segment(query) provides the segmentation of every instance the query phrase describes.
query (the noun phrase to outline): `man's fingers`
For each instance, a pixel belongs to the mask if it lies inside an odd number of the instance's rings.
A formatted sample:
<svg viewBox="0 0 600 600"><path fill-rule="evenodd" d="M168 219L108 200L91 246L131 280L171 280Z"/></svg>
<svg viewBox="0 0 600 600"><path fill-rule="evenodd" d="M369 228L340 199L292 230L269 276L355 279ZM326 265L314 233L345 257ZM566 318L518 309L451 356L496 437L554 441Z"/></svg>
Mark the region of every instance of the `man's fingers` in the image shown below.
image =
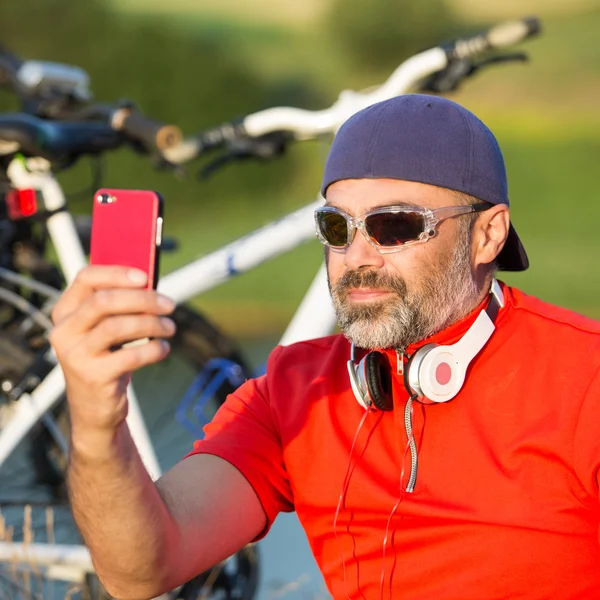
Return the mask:
<svg viewBox="0 0 600 600"><path fill-rule="evenodd" d="M126 315L106 318L85 337L82 345L84 352L93 356L101 354L114 347L127 342L144 338L162 338L171 337L175 332L175 324L169 317L148 315Z"/></svg>
<svg viewBox="0 0 600 600"><path fill-rule="evenodd" d="M167 315L174 311L175 305L172 300L151 290L124 290L99 290L85 300L81 306L62 320L50 333L50 342L59 357L64 356L72 348L79 345L82 337L87 337L94 332L94 328L102 326L102 322L121 315L128 315L128 319L137 316L146 315L151 318L162 315ZM153 332L140 337L145 337L149 335L156 338L157 334ZM110 324L105 327L111 328L114 326ZM161 332L158 337L163 337Z"/></svg>
<svg viewBox="0 0 600 600"><path fill-rule="evenodd" d="M86 266L79 272L72 283L62 295L52 311L52 319L54 323L58 324L74 311L97 290L113 288L143 288L147 283L147 276L143 271L121 266L98 266Z"/></svg>
<svg viewBox="0 0 600 600"><path fill-rule="evenodd" d="M77 311L76 322L70 329L76 333L84 333L90 330L103 320L112 316L131 314L163 315L171 313L175 307L174 303L168 298L150 290L134 290L112 289L110 290L99 290L86 300Z"/></svg>
<svg viewBox="0 0 600 600"><path fill-rule="evenodd" d="M143 367L157 362L165 358L170 353L170 344L164 340L151 340L143 344L122 348L103 359L103 363L107 372L115 374L115 377L120 377L126 374L131 373Z"/></svg>
<svg viewBox="0 0 600 600"><path fill-rule="evenodd" d="M138 345L126 346L100 356L92 357L82 348L76 348L61 359L62 368L70 375L71 384L75 381L88 392L96 393L102 396L105 392L101 391L119 385L119 379L125 375L129 375L141 367L157 362L165 357L170 351L170 345L166 340L154 339ZM107 395L113 399L116 394L113 389Z"/></svg>

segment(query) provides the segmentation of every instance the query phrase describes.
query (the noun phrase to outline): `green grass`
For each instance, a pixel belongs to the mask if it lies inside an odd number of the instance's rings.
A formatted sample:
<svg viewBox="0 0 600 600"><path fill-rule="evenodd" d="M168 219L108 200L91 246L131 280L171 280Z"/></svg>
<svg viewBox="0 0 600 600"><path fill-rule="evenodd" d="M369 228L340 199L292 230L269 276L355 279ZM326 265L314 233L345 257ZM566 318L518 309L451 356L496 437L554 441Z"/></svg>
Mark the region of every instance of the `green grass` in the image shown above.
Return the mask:
<svg viewBox="0 0 600 600"><path fill-rule="evenodd" d="M523 286L527 290L546 299L600 319L600 281L597 275L600 255L600 239L597 225L600 221L600 204L597 191L597 166L600 153L600 136L586 136L568 141L550 140L535 140L528 145L521 140L513 145L507 144L507 163L512 182L511 193L514 205L513 219L530 255L531 267L527 274L513 276L507 279Z"/></svg>

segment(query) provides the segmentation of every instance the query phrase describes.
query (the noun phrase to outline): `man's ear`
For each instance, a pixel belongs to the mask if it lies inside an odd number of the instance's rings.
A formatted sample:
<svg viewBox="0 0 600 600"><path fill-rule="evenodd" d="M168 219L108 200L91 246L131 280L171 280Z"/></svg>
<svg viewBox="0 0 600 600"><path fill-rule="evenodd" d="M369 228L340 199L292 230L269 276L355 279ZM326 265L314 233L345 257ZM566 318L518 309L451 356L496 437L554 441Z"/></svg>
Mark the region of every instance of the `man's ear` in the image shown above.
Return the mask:
<svg viewBox="0 0 600 600"><path fill-rule="evenodd" d="M503 204L498 204L483 212L479 216L474 225L473 234L473 256L475 268L483 264L489 264L494 261L502 249L505 243L509 232L510 222L510 215L508 207Z"/></svg>

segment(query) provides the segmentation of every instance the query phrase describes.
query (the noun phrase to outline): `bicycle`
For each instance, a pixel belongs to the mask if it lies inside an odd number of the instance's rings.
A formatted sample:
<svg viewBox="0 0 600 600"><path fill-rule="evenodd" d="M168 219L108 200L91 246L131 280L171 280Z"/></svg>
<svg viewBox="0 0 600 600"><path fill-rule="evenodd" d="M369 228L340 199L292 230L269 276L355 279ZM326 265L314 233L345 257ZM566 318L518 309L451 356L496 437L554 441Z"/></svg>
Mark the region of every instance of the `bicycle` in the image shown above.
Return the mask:
<svg viewBox="0 0 600 600"><path fill-rule="evenodd" d="M128 140L137 149L157 148L166 166L186 163L209 151L225 149L225 154L208 168L212 170L232 160L255 157L266 159L279 155L291 141L333 133L352 113L380 100L414 90L447 92L484 66L504 60L523 60L524 54L485 57L487 51L516 44L540 30L535 18L497 26L484 33L427 50L403 62L383 85L371 92L343 92L332 108L315 113L289 108L269 109L220 126L179 142L172 128L169 142L159 147L157 134L165 126L148 120L131 108L87 104L83 75L74 71L63 71L58 94L52 99L58 77L42 76L33 88L22 89L29 114L0 117L0 140L4 140L4 171L10 187L7 214L0 221L11 226L0 237L0 248L9 246L8 263L1 266L0 277L5 283L0 301L10 314L2 323L3 332L13 334L8 348L0 347L1 359L14 352L10 381L0 370L6 405L13 411L0 432L0 470L15 455L14 450L36 426L38 472L50 482L55 501L64 491L65 435L69 423L64 402L64 380L45 343L49 307L64 282L69 283L85 262L86 227L77 227L66 206L64 195L52 175L52 165L90 153L108 152ZM181 303L314 237L312 212L322 201L318 200L162 278L158 289L179 304L175 317L179 332L168 360L134 374L128 422L143 459L154 479L162 470L149 432L156 423L172 429L160 432L181 444L181 457L204 422L249 371L235 346L204 318ZM285 344L330 333L335 322L322 267L279 343ZM27 551L40 565L61 562L89 575L94 572L86 550L81 544L51 545L31 543ZM185 438L179 425L156 413L157 384L166 382L170 396L183 399L175 412L179 422L189 429L190 436ZM255 553L226 582L233 587L239 574L250 595L226 597L252 597L257 574ZM47 237L53 242L63 275L44 258ZM14 544L0 542L0 563L18 555L21 549ZM210 575L201 575L194 590L180 590L180 597L198 597L197 585L205 584ZM33 189L43 201L44 211L32 211L32 193ZM14 62L4 68L23 86ZM52 97L35 103L40 88ZM38 261L26 265L25 258L34 256ZM173 391L172 379L184 383ZM45 147L39 144L38 135L45 137ZM130 118L131 131L122 128ZM41 233L33 230L42 221ZM18 151L28 158L15 157Z"/></svg>
<svg viewBox="0 0 600 600"><path fill-rule="evenodd" d="M4 400L1 404L5 421L10 418L10 411L25 406L28 391L36 390L55 365L45 339L50 326L49 311L60 290L86 262L85 256L89 251L89 221L74 220L67 209L64 194L52 175L52 166L69 167L80 155L106 152L128 143L139 152L155 152L177 143L181 136L178 128L151 121L129 104L88 106L87 74L75 67L32 61L23 62L6 50L0 54L0 70L22 102L24 113L0 118L4 141L0 153L7 157L1 162L3 200L0 209L0 277L4 285L0 289L0 320L3 336L0 340L0 378ZM9 451L6 456L2 507L10 513L11 504L48 505L66 500L64 472L66 466L68 417L63 404L28 425L37 427L29 437L29 448L19 454ZM167 369L171 373L176 372L179 364L191 374L199 373L213 359L230 363L228 377L220 382L214 401L220 404L249 371L235 347L199 315L184 307L179 307L175 316L180 328ZM189 582L180 592L182 598L195 597L195 592L204 594L208 588L226 593L228 597L252 598L258 577L256 548L248 547L227 562ZM32 471L43 490L30 489L23 500L11 496L11 488L18 487L17 471L27 478ZM62 272L44 258L47 236L55 240ZM89 574L93 571L89 557L84 550L73 561L83 565L82 573ZM26 540L27 528L40 531L40 525L31 517L15 536ZM60 119L68 111L75 122L53 124L51 119ZM55 557L38 556L39 562L50 564L61 561ZM44 208L38 212L36 204L36 187ZM158 374L146 384L153 387L162 378ZM31 181L15 185L18 174ZM59 557L63 549L59 543L52 548ZM19 425L19 415L9 420L11 426ZM98 587L89 576L86 584L89 588ZM26 441L18 432L14 443ZM37 158L14 157L17 150L23 155ZM53 527L63 524L53 517ZM45 138L47 149L41 148ZM62 401L62 391L56 401Z"/></svg>

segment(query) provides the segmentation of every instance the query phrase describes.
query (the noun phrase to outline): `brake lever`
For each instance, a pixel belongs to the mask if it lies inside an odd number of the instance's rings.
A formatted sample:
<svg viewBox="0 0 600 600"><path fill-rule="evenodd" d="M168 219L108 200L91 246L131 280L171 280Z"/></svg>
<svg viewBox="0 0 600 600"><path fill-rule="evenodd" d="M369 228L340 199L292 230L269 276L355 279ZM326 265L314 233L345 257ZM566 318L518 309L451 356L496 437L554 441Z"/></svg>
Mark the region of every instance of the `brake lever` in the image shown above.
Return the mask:
<svg viewBox="0 0 600 600"><path fill-rule="evenodd" d="M244 156L227 153L219 156L211 161L199 171L197 177L200 179L207 179L217 172L221 168L228 164L237 160L242 160L245 158L251 158L248 156Z"/></svg>
<svg viewBox="0 0 600 600"><path fill-rule="evenodd" d="M515 52L506 54L494 55L483 59L476 63L471 58L456 59L451 61L446 68L431 76L422 86L422 91L437 93L445 93L456 90L463 79L473 76L482 68L490 65L516 61L523 62L528 61L529 57L527 53L523 52Z"/></svg>
<svg viewBox="0 0 600 600"><path fill-rule="evenodd" d="M473 72L470 74L473 74L478 70L483 67L493 64L508 62L528 62L529 58L528 54L524 52L516 52L512 53L497 55L490 56L484 59L480 60L477 64L473 65Z"/></svg>
<svg viewBox="0 0 600 600"><path fill-rule="evenodd" d="M457 89L462 79L468 77L473 73L474 65L470 58L452 60L443 70L434 74L424 82L421 88L422 91L436 93L446 93Z"/></svg>
<svg viewBox="0 0 600 600"><path fill-rule="evenodd" d="M151 160L153 168L160 170L169 170L175 177L177 179L181 181L185 180L187 177L187 171L184 166L173 163L167 160L163 155L158 153L155 153L150 155Z"/></svg>
<svg viewBox="0 0 600 600"><path fill-rule="evenodd" d="M233 162L249 159L257 159L263 161L269 160L280 156L284 153L291 138L289 133L280 131L271 133L255 138L251 138L247 137L234 139L227 142L227 151L219 156L202 168L199 174L200 178L205 179L209 177L222 167Z"/></svg>

